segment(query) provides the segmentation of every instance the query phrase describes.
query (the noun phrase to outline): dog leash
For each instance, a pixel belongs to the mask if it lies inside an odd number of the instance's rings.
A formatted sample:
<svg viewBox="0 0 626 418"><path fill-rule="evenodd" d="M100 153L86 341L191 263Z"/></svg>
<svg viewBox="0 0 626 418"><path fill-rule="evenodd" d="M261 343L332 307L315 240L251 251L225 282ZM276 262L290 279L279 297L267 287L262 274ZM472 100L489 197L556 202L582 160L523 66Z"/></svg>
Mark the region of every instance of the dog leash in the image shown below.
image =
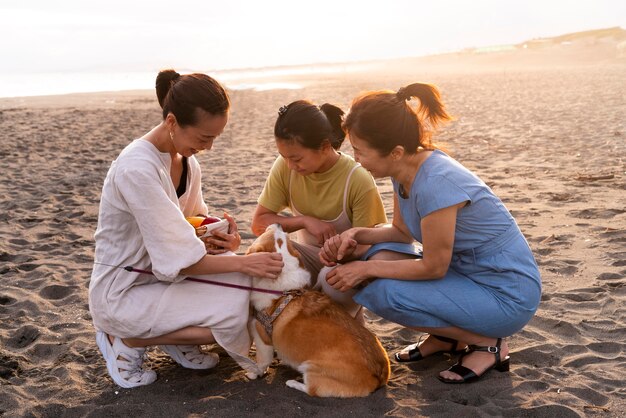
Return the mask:
<svg viewBox="0 0 626 418"><path fill-rule="evenodd" d="M203 279L192 277L185 277L185 280L219 286L252 291L284 296L285 292L281 291L261 288L257 288L249 286L220 282L207 279ZM98 262L93 262L96 264L122 269L129 272L133 272L155 276L152 271L146 270L138 269L132 266L122 266L114 265Z"/></svg>

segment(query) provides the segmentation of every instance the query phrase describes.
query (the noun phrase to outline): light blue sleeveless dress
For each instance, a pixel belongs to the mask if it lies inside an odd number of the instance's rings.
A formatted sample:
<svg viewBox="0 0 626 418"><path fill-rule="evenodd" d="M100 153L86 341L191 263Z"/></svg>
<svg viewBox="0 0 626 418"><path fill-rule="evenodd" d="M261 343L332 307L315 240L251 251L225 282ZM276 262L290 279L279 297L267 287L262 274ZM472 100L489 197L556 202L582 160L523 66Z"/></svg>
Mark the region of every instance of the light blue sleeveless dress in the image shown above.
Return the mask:
<svg viewBox="0 0 626 418"><path fill-rule="evenodd" d="M485 183L463 166L443 152L436 150L424 162L417 173L408 197L404 199L398 194L399 184L392 180L403 219L416 241L422 242L421 219L434 211L464 202L469 203L458 212L452 259L447 274L441 279L408 281L384 278L375 280L355 295L354 300L382 317L405 326L434 328L454 326L493 338L510 336L524 327L538 309L541 293L541 283L539 270L528 244L508 210ZM391 250L412 254L416 254L409 245L396 243L382 243L372 246L363 258L367 259L380 250Z"/></svg>

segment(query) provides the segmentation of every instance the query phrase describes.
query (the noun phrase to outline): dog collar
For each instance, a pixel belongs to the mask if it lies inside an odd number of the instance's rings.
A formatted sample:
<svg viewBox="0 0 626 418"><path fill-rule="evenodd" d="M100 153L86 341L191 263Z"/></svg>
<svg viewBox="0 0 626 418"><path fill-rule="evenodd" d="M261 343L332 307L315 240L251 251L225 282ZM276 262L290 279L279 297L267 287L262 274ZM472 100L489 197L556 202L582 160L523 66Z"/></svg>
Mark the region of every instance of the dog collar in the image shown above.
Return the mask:
<svg viewBox="0 0 626 418"><path fill-rule="evenodd" d="M273 330L273 323L278 317L289 303L296 297L304 293L301 289L287 291L283 293L282 299L279 304L269 316L265 310L255 311L255 317L263 326L267 334L271 337Z"/></svg>

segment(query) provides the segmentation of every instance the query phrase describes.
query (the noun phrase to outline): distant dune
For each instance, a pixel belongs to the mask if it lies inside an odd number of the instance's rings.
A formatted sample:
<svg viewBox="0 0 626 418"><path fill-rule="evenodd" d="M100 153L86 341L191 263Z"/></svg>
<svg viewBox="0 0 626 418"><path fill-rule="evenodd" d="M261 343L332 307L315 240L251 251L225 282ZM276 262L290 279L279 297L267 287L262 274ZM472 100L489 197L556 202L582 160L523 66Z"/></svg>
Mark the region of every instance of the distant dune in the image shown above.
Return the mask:
<svg viewBox="0 0 626 418"><path fill-rule="evenodd" d="M326 73L331 75L339 73L352 74L361 72L365 74L378 73L393 75L412 74L419 72L458 73L540 69L617 64L626 64L626 30L619 27L608 28L570 33L551 37L531 39L517 44L495 45L485 47L467 48L457 52L395 59L339 63L323 63L307 65L266 67L262 69L242 69L217 72L218 78L220 73L239 79L248 79L269 78L282 80L308 78L314 74L316 78Z"/></svg>
<svg viewBox="0 0 626 418"><path fill-rule="evenodd" d="M565 34L553 37L533 39L513 45L496 45L488 47L474 48L468 48L458 52L420 57L398 59L379 63L380 70L399 72L413 71L417 68L441 72L496 71L522 69L540 69L579 66L592 66L610 64L626 64L626 30L618 27Z"/></svg>

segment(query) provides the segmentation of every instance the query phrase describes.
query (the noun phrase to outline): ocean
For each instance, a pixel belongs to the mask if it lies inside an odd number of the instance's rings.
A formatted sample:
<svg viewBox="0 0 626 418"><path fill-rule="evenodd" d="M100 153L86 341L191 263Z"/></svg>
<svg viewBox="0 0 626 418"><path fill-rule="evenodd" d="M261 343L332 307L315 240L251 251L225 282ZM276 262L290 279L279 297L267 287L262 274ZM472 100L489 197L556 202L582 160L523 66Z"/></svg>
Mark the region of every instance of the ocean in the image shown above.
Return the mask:
<svg viewBox="0 0 626 418"><path fill-rule="evenodd" d="M0 98L56 95L93 92L134 90L152 90L158 70L148 72L65 72L22 74L14 74L0 73ZM231 89L235 90L244 89L264 90L283 89L298 89L303 87L297 83L277 81L277 77L298 74L310 74L335 73L347 71L354 71L368 66L361 64L322 64L307 66L208 71L199 71L210 75ZM193 71L179 71L183 74Z"/></svg>

